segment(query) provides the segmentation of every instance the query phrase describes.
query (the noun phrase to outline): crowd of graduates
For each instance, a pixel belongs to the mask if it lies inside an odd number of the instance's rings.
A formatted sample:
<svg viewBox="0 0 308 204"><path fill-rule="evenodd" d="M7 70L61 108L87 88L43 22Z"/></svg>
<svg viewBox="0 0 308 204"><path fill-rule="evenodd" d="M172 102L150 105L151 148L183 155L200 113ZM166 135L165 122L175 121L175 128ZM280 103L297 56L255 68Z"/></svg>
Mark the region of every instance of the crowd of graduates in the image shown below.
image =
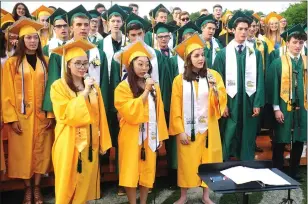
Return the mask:
<svg viewBox="0 0 308 204"><path fill-rule="evenodd" d="M43 203L40 185L42 175L53 171L55 176L56 204L81 203L100 198L100 158L108 157L111 147L116 147L116 164L119 177L119 195L127 195L129 203L136 204L136 190L139 185L140 203L145 204L155 181L157 151L165 146L167 155L169 186L179 186L182 194L176 204L187 203L187 189L203 186L202 203L211 204L208 187L197 175L199 164L228 161L234 157L242 161L255 159L255 151L262 151L256 144L256 136L266 128L271 136L274 167L284 170L284 151L291 142L291 160L288 174L298 180L298 169L307 135L307 73L306 58L307 23L289 26L285 18L274 11L262 17L256 13L232 12L228 10L223 14L221 5L214 5L211 15L207 9L200 9L200 16L192 23L189 13L176 6L171 13L161 3L149 12L150 22L140 17L137 4L131 4L127 7L115 4L108 9L101 3L88 11L81 5L67 12L61 8L41 6L31 13L25 4L17 3L11 13L1 8L0 56L1 60L1 108L0 171L7 172L8 177L23 179L25 183L24 204ZM4 163L3 142L8 139L8 166ZM167 22L168 14L173 15L173 21Z"/></svg>

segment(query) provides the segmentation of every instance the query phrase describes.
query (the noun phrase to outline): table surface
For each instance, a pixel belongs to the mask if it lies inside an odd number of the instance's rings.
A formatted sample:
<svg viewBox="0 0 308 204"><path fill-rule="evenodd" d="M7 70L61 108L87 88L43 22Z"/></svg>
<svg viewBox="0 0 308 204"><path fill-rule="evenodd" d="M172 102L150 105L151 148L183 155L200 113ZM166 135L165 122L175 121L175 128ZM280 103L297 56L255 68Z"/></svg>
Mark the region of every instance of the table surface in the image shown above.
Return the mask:
<svg viewBox="0 0 308 204"><path fill-rule="evenodd" d="M229 164L205 164L205 166L200 165L199 170L199 175L201 178L208 186L211 190L217 193L233 193L254 192L280 190L297 189L301 184L296 181L284 173L279 170L275 168L269 168L275 173L283 178L288 181L291 185L276 186L272 185L265 185L263 188L258 182L254 181L247 183L238 185L229 179L216 182L211 181L210 177L219 176L224 176L220 171L231 167L232 164L229 161ZM237 167L240 163L249 165L242 165L247 167L256 168L267 168L267 163L261 163L260 165L250 162L233 162ZM208 166L213 165L215 166Z"/></svg>

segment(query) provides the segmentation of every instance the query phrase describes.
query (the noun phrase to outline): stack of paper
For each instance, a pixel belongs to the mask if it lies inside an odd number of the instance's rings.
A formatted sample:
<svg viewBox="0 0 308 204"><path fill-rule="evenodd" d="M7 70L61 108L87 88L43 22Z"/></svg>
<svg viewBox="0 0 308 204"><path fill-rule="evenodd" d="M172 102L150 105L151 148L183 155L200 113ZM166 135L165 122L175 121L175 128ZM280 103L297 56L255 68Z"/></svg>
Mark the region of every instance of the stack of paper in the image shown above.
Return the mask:
<svg viewBox="0 0 308 204"><path fill-rule="evenodd" d="M257 169L240 166L237 166L221 171L222 175L223 174L233 181L237 184L241 184L246 183L253 181L259 181L263 183L263 184L272 185L290 185L290 183L278 175L273 172L269 169Z"/></svg>

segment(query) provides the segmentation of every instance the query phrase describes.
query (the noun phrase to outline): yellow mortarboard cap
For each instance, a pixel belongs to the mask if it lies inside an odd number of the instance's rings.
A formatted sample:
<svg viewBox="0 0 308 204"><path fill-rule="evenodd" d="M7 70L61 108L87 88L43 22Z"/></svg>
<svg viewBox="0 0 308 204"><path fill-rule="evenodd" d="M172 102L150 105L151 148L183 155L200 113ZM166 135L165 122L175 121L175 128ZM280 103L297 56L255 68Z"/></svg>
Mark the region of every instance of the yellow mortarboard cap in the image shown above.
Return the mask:
<svg viewBox="0 0 308 204"><path fill-rule="evenodd" d="M9 12L1 8L1 17L9 13Z"/></svg>
<svg viewBox="0 0 308 204"><path fill-rule="evenodd" d="M259 22L261 19L261 17L257 14L259 13L253 13L252 16L254 16Z"/></svg>
<svg viewBox="0 0 308 204"><path fill-rule="evenodd" d="M184 41L174 48L175 52L185 61L186 61L186 56L188 55L195 50L198 49L202 48L202 50L205 46L205 44L204 42L200 37L198 33L196 33L189 38Z"/></svg>
<svg viewBox="0 0 308 204"><path fill-rule="evenodd" d="M12 22L13 24L15 21L13 17L10 13L5 14L2 18L1 16L1 27L6 23Z"/></svg>
<svg viewBox="0 0 308 204"><path fill-rule="evenodd" d="M122 50L120 51L115 54L114 59L121 64L124 64L126 68L128 68L132 60L137 57L143 57L141 56L147 57L151 60L153 57L150 50L148 49L146 44L142 41L136 41L136 42L131 44L127 46Z"/></svg>
<svg viewBox="0 0 308 204"><path fill-rule="evenodd" d="M266 25L267 24L268 24L271 19L275 19L276 18L279 22L283 17L275 12L273 12L269 13L266 17L264 21Z"/></svg>
<svg viewBox="0 0 308 204"><path fill-rule="evenodd" d="M228 23L226 22L229 16L234 14L229 10L228 9L222 17L221 16L221 20L224 24Z"/></svg>
<svg viewBox="0 0 308 204"><path fill-rule="evenodd" d="M87 56L86 51L91 50L89 49L95 48L95 45L94 45L86 40L82 39L79 39L79 40L72 42L56 48L51 51L61 56L65 55L64 56L65 61L68 61L76 57L85 56Z"/></svg>
<svg viewBox="0 0 308 204"><path fill-rule="evenodd" d="M28 18L21 18L21 19L15 22L10 28L10 33L13 33L19 35L19 37L21 37L25 35L33 34L34 33L38 33L38 31L44 27L44 25Z"/></svg>
<svg viewBox="0 0 308 204"><path fill-rule="evenodd" d="M33 12L31 14L37 18L39 18L41 16L50 16L52 15L54 11L51 9L46 7L46 6L43 5L41 6Z"/></svg>

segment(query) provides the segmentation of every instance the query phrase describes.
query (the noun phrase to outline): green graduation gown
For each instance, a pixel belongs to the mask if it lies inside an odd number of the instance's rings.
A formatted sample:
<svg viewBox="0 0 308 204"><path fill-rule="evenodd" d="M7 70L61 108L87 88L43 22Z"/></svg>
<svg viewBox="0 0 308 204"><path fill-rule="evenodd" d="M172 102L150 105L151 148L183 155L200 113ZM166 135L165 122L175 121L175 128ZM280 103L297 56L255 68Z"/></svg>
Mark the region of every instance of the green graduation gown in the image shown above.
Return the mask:
<svg viewBox="0 0 308 204"><path fill-rule="evenodd" d="M256 92L249 97L246 93L245 86L245 79L246 47L240 55L236 50L236 54L238 70L237 82L238 86L237 94L232 99L228 94L228 99L227 106L229 110L229 118L221 118L220 123L220 131L222 138L222 144L224 160L228 160L231 155L235 156L242 160L254 160L256 131L257 132L258 117L252 117L254 107L263 107L264 103L264 80L262 58L261 53L255 49L257 70L257 79ZM225 83L226 77L226 47L217 54L214 64L213 69L220 73Z"/></svg>
<svg viewBox="0 0 308 204"><path fill-rule="evenodd" d="M165 73L164 77L164 89L160 89L162 90L162 99L164 103L165 114L167 125L168 127L169 125L170 107L172 91L172 86L174 78L179 75L178 61L179 59L178 55L176 55L168 59L168 68ZM168 168L171 169L177 169L178 164L177 161L177 150L176 137L169 137L165 144L166 145L167 157ZM181 63L184 64L184 62Z"/></svg>
<svg viewBox="0 0 308 204"><path fill-rule="evenodd" d="M205 46L204 51L206 57L207 67L211 68L213 65L213 44L212 47L211 45L209 49L207 46ZM218 52L222 49L223 49L223 47L218 39L215 38L214 40L216 41L219 47L219 49L216 49L216 56Z"/></svg>
<svg viewBox="0 0 308 204"><path fill-rule="evenodd" d="M279 105L280 109L284 116L284 124L279 124L275 119L274 126L274 134L273 141L277 143L291 143L291 132L293 120L293 111L287 111L287 103L281 99L280 94L281 85L282 67L282 63L281 56L273 61L269 69L270 70L267 75L266 86L268 90L267 93L268 102L273 105ZM307 141L307 111L304 106L304 82L303 77L305 73L307 75L307 70L304 72L303 58L301 57L297 64L292 58L292 70L298 71L298 94L300 109L295 111L295 117L294 142L298 141L302 142ZM294 102L295 96L294 73L292 79L292 102Z"/></svg>
<svg viewBox="0 0 308 204"><path fill-rule="evenodd" d="M54 53L53 52L50 56L49 60L48 71L48 78L46 86L44 99L43 104L43 109L44 111L53 112L52 104L50 96L50 89L53 82L60 78L61 78L61 64L62 58L61 56ZM107 59L105 53L101 50L99 48L100 59L101 63L100 68L100 87L102 95L102 96L104 100L105 109L107 110L108 106L108 99L109 81L108 82L109 75L108 77ZM88 56L89 55L89 51L87 51Z"/></svg>

